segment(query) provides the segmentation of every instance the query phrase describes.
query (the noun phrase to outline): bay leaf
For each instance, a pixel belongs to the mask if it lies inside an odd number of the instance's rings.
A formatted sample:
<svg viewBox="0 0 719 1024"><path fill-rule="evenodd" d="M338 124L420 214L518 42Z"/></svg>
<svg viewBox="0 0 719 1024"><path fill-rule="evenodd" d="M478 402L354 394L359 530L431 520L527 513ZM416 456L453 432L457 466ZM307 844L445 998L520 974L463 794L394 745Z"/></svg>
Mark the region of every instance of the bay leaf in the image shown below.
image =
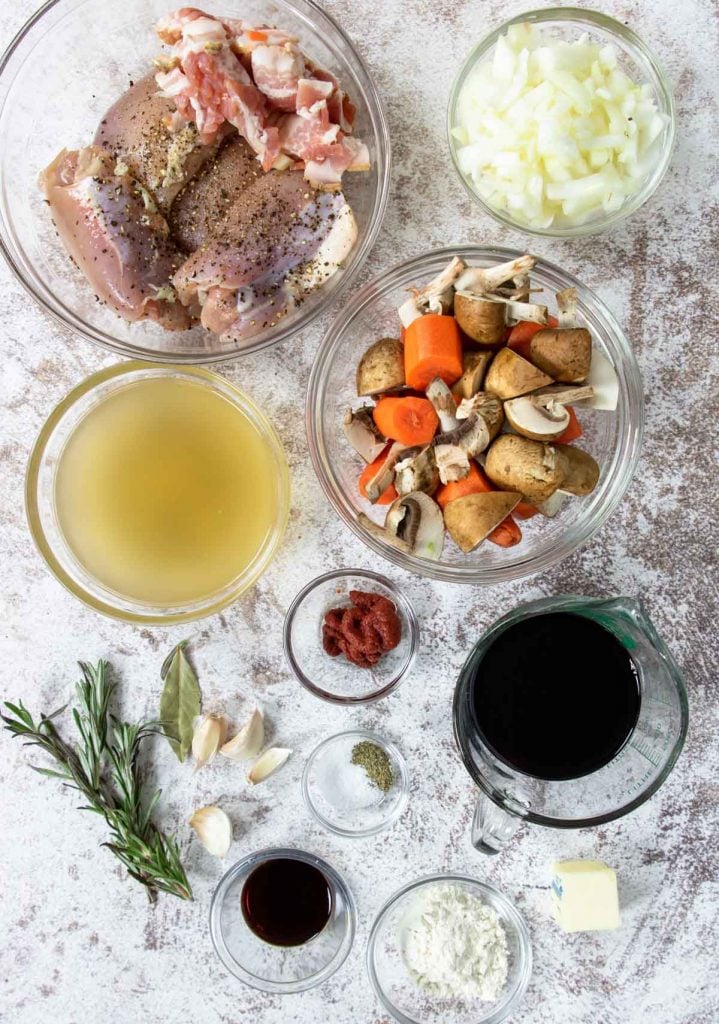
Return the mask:
<svg viewBox="0 0 719 1024"><path fill-rule="evenodd" d="M161 697L159 717L163 731L179 761L184 762L191 747L194 722L201 710L201 691L195 674L184 652L188 641L182 641L170 653L163 664L160 677L165 681Z"/></svg>

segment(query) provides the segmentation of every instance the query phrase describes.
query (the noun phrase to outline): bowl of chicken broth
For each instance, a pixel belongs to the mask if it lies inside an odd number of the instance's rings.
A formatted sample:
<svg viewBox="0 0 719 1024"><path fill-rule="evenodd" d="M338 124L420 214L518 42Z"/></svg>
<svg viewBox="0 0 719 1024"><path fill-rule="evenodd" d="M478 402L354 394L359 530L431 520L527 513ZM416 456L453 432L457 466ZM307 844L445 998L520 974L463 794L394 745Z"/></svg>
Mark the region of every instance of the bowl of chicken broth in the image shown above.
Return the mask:
<svg viewBox="0 0 719 1024"><path fill-rule="evenodd" d="M0 60L0 180L0 249L23 285L46 312L82 336L124 356L175 363L220 361L263 348L301 332L350 285L372 246L384 215L389 185L389 135L378 93L357 51L340 26L310 0L251 1L231 10L214 1L206 11L173 8L170 0L57 0L45 4L23 27Z"/></svg>

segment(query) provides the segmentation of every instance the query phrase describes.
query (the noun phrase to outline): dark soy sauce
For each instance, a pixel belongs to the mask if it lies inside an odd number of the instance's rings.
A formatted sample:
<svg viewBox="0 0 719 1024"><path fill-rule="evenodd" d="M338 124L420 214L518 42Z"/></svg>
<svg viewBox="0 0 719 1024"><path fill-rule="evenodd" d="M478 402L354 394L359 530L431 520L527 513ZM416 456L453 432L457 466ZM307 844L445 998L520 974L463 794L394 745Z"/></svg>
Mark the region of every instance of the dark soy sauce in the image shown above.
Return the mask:
<svg viewBox="0 0 719 1024"><path fill-rule="evenodd" d="M597 623L580 615L561 612L532 616L509 627L495 639L476 668L472 686L472 711L479 734L498 758L521 772L546 780L574 779L595 772L615 757L631 734L639 715L640 699L638 672L628 652L612 633Z"/></svg>
<svg viewBox="0 0 719 1024"><path fill-rule="evenodd" d="M332 893L324 874L312 865L293 858L278 858L265 861L255 868L244 883L241 896L242 912L248 927L261 939L270 944L286 947L302 945L321 931L326 926L332 911Z"/></svg>

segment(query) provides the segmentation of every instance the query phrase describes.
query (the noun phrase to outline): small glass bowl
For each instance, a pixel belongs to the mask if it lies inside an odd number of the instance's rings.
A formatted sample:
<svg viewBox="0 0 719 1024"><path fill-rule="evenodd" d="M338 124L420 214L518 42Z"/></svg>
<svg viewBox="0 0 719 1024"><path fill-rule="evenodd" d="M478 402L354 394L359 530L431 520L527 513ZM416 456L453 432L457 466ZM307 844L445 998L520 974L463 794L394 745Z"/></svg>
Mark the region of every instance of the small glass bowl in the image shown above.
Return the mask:
<svg viewBox="0 0 719 1024"><path fill-rule="evenodd" d="M438 874L422 878L402 888L385 903L374 922L367 947L367 968L373 988L386 1011L402 1024L430 1024L450 1020L455 1024L500 1024L516 1011L523 998L531 976L532 962L531 941L526 923L511 901L490 884L462 875ZM499 999L494 1003L437 996L419 987L412 978L405 964L402 949L402 932L416 905L415 901L435 887L446 884L456 885L476 896L497 913L505 929L509 956L508 979Z"/></svg>
<svg viewBox="0 0 719 1024"><path fill-rule="evenodd" d="M335 704L356 705L377 701L392 692L407 674L416 656L419 644L419 625L414 611L408 600L390 580L369 570L352 569L329 572L311 581L296 595L285 616L283 637L285 656L298 681L317 697ZM324 651L322 640L322 624L326 612L333 608L348 605L350 590L362 590L380 594L393 602L401 622L402 632L399 646L386 653L373 668L361 668L347 661L344 656L332 657Z"/></svg>
<svg viewBox="0 0 719 1024"><path fill-rule="evenodd" d="M407 801L409 786L409 775L405 759L395 744L372 732L364 730L349 730L332 736L321 742L308 757L302 777L302 793L306 804L319 823L331 832L344 837L361 837L374 835L392 825L401 816ZM346 757L347 767L363 773L362 768L350 765L351 750L355 744L362 741L369 741L384 750L390 761L393 773L392 787L385 793L376 786L376 798L374 802L353 808L343 808L331 799L328 787L337 783L331 764L332 756Z"/></svg>
<svg viewBox="0 0 719 1024"><path fill-rule="evenodd" d="M581 421L584 434L581 444L600 464L599 484L589 496L570 500L553 519L537 516L522 524L523 542L508 549L485 543L466 555L447 540L441 559L435 561L402 552L366 529L358 515L362 511L381 524L387 509L371 505L358 493L357 480L363 464L345 439L342 423L348 407L357 405L355 378L358 356L377 338L398 336L399 324L397 309L413 286L422 286L442 271L455 255L472 266L488 267L521 256L521 251L500 247L459 245L431 251L393 266L363 286L338 313L318 349L309 379L306 418L310 456L321 486L340 518L370 549L401 568L439 581L489 585L520 579L556 565L586 543L609 518L629 486L640 456L644 419L643 388L639 368L626 336L606 306L592 290L552 263L538 258L531 275L532 286L542 287L547 298L571 286L577 289L579 318L591 332L595 347L610 360L619 377L619 405L614 413L582 408Z"/></svg>
<svg viewBox="0 0 719 1024"><path fill-rule="evenodd" d="M289 512L290 478L281 441L264 413L232 383L214 372L200 368L170 366L130 361L96 372L71 391L51 412L36 441L29 460L25 485L26 512L33 540L51 572L77 598L103 614L130 622L164 625L198 619L217 612L231 603L256 582L271 562L284 535ZM138 382L165 377L186 379L221 396L243 413L262 441L273 486L274 520L255 556L242 573L219 591L192 602L173 606L149 606L108 588L86 570L68 544L61 529L55 509L55 483L60 457L65 444L87 414L111 395Z"/></svg>
<svg viewBox="0 0 719 1024"><path fill-rule="evenodd" d="M354 939L356 912L353 896L340 874L325 861L311 854L291 848L270 848L248 855L227 871L220 881L214 893L210 909L210 932L215 951L227 970L250 987L273 993L298 993L321 984L336 972L348 956ZM303 945L290 947L275 946L260 939L246 924L241 905L241 895L244 884L254 869L267 860L291 858L311 865L322 872L331 889L332 907L330 919L323 930Z"/></svg>
<svg viewBox="0 0 719 1024"><path fill-rule="evenodd" d="M582 237L608 230L638 210L657 189L669 166L675 142L676 130L676 115L673 94L665 73L653 54L636 33L620 22L600 12L572 7L554 7L526 12L509 19L484 38L472 49L460 69L451 89L447 123L450 153L455 168L467 191L483 210L502 225L530 235L561 238ZM636 82L649 84L658 112L667 119L663 132L655 142L656 160L639 191L627 198L618 210L581 224L532 228L503 211L491 206L479 193L471 177L460 169L457 141L452 133L458 122L458 105L465 83L477 65L488 58L498 39L511 26L527 22L544 27L555 37L572 40L585 33L605 44L613 44L618 51L620 67Z"/></svg>
<svg viewBox="0 0 719 1024"><path fill-rule="evenodd" d="M91 287L75 268L56 235L46 202L37 185L38 175L65 145L70 148L90 144L102 115L129 86L149 71L161 47L155 32L155 23L173 7L165 0L48 0L31 16L0 57L0 250L25 288L46 313L81 336L123 356L177 363L209 363L232 359L295 336L337 301L359 272L379 232L389 196L390 170L389 129L377 88L357 49L336 21L312 0L244 0L241 17L256 24L272 23L298 36L305 51L316 63L335 75L356 106L355 133L368 145L372 167L366 172L346 175L344 190L358 224L358 238L344 266L323 286L307 297L298 309L244 344L223 339L198 327L188 331L170 332L148 321L129 325L106 306L97 302ZM226 4L225 14L239 9L236 5ZM211 10L221 12L223 4L214 4Z"/></svg>

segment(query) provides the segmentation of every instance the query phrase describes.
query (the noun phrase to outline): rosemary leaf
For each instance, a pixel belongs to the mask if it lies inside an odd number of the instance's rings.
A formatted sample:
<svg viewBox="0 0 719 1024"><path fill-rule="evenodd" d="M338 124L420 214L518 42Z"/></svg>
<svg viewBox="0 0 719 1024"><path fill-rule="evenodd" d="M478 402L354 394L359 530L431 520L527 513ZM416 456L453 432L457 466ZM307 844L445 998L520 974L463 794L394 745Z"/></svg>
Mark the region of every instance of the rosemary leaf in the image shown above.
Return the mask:
<svg viewBox="0 0 719 1024"><path fill-rule="evenodd" d="M11 735L21 737L25 745L39 747L56 762L57 769L32 766L40 774L59 779L82 794L87 802L81 808L103 816L110 830L110 840L105 844L127 869L129 874L146 888L150 900L154 901L159 890L184 899L192 899L192 892L183 867L178 847L173 838L163 834L151 821L151 814L159 797L159 791L146 797L138 765L138 753L144 740L158 731L158 723L148 722L134 724L116 721L108 710L116 685L108 680L108 662L100 661L96 667L80 662L83 679L77 685L78 708L72 710L80 741L73 747L60 736L53 722L65 708L36 721L22 703L5 702L6 714L0 713L0 718Z"/></svg>

